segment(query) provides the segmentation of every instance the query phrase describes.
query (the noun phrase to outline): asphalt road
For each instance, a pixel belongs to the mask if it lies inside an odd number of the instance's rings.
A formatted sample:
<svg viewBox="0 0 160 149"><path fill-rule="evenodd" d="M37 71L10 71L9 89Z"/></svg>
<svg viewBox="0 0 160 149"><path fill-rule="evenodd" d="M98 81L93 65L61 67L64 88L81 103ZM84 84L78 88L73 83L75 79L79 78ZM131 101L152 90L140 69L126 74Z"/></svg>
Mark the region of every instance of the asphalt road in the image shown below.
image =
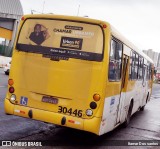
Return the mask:
<svg viewBox="0 0 160 149"><path fill-rule="evenodd" d="M10 115L6 115L4 112L4 108L3 103L7 89L7 83L8 77L4 74L2 69L0 67L0 140L33 140L31 141L40 140L49 140L53 143L63 146L67 146L69 148L73 147L73 149L75 145L81 145L82 148L87 146L99 148L105 148L111 139L116 146L116 142L114 140L120 141L118 140L160 140L160 101L160 84L154 84L153 89L151 100L146 106L144 111L140 111L134 114L128 127L124 128L120 126L113 131L106 134L100 137L98 137L90 133L72 129L63 127L59 127L54 125L48 124L42 122ZM140 146L137 148L159 148L152 146ZM132 146L129 148L136 148L136 146ZM114 148L112 147L106 147L109 148ZM117 147L120 148L125 148L123 147Z"/></svg>

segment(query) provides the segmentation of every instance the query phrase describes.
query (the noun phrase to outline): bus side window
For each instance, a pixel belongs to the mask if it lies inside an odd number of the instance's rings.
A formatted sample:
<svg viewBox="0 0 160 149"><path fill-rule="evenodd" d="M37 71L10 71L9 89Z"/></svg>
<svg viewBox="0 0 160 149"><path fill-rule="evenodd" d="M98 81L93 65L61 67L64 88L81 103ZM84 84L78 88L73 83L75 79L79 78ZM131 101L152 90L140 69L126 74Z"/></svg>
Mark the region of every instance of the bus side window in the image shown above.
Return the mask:
<svg viewBox="0 0 160 149"><path fill-rule="evenodd" d="M132 58L133 52L131 50L130 57L130 61L129 74L129 78L131 81L132 77Z"/></svg>
<svg viewBox="0 0 160 149"><path fill-rule="evenodd" d="M146 79L149 80L149 72L148 65L146 69L147 71Z"/></svg>
<svg viewBox="0 0 160 149"><path fill-rule="evenodd" d="M142 80L144 75L145 75L144 68L144 58L142 58L142 64L141 62L142 70Z"/></svg>
<svg viewBox="0 0 160 149"><path fill-rule="evenodd" d="M108 75L109 73L108 77L110 81L116 81L120 80L121 76L121 72L122 58L122 44L120 42L113 40L111 40L111 46L110 53L109 66L109 70Z"/></svg>
<svg viewBox="0 0 160 149"><path fill-rule="evenodd" d="M150 66L153 66L149 63L148 62L147 71L147 80L151 80L152 78L152 67Z"/></svg>
<svg viewBox="0 0 160 149"><path fill-rule="evenodd" d="M131 70L130 75L130 79L132 80L136 80L138 77L138 73L139 59L139 55L132 51L131 59L130 64L130 72Z"/></svg>
<svg viewBox="0 0 160 149"><path fill-rule="evenodd" d="M135 67L136 59L136 55L133 51L132 53L132 57L131 70L131 78L132 80L135 79Z"/></svg>
<svg viewBox="0 0 160 149"><path fill-rule="evenodd" d="M143 60L142 79L143 79L143 81L146 81L147 78L147 66L145 65ZM144 59L143 59L144 60Z"/></svg>
<svg viewBox="0 0 160 149"><path fill-rule="evenodd" d="M133 78L137 80L138 76L138 72L139 60L139 56L140 55L136 54L135 65L135 78Z"/></svg>
<svg viewBox="0 0 160 149"><path fill-rule="evenodd" d="M149 67L149 79L152 80L152 66L150 62Z"/></svg>
<svg viewBox="0 0 160 149"><path fill-rule="evenodd" d="M143 76L143 60L144 62L143 58L139 56L139 61L138 74L138 79L142 80Z"/></svg>

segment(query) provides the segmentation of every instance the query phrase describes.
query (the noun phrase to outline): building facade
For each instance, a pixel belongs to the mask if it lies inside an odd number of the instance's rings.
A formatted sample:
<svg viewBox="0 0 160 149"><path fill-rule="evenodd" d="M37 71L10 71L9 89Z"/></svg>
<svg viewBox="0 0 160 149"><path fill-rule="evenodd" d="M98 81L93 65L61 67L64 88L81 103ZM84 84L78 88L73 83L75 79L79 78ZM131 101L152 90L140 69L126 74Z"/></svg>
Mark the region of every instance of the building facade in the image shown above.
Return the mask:
<svg viewBox="0 0 160 149"><path fill-rule="evenodd" d="M4 38L4 39L9 41L9 45L8 43L7 48L4 49L4 53L11 53L12 51L13 44L15 39L15 37L17 30L20 18L21 18L23 14L23 9L20 0L0 0L0 38ZM7 43L6 41L5 43Z"/></svg>
<svg viewBox="0 0 160 149"><path fill-rule="evenodd" d="M155 52L151 49L147 50L143 50L143 52L153 60L155 68L159 70L160 70L160 53L156 52Z"/></svg>

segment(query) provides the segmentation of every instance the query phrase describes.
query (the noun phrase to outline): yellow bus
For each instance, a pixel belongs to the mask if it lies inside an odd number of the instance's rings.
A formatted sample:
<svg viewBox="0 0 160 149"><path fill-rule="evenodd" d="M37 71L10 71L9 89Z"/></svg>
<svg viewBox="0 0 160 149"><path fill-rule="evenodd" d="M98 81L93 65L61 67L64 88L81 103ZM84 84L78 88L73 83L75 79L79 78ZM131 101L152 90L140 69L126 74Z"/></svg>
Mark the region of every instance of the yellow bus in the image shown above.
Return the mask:
<svg viewBox="0 0 160 149"><path fill-rule="evenodd" d="M8 91L5 100L5 113L42 121L86 131L101 135L112 130L122 123L127 126L132 115L138 110L142 110L150 98L152 87L153 61L140 51L119 33L108 23L103 21L81 17L52 15L27 15L22 18L14 48L12 59L12 63L8 83Z"/></svg>

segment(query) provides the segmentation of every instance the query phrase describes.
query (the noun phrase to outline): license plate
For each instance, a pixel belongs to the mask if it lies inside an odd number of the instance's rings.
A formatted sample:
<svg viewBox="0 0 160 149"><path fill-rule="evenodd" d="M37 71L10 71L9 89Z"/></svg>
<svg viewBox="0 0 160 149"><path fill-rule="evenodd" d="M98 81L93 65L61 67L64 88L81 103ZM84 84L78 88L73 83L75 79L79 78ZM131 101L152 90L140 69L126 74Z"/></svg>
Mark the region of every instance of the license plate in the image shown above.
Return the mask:
<svg viewBox="0 0 160 149"><path fill-rule="evenodd" d="M53 97L43 96L42 98L42 102L44 102L54 104L58 104L58 99Z"/></svg>

